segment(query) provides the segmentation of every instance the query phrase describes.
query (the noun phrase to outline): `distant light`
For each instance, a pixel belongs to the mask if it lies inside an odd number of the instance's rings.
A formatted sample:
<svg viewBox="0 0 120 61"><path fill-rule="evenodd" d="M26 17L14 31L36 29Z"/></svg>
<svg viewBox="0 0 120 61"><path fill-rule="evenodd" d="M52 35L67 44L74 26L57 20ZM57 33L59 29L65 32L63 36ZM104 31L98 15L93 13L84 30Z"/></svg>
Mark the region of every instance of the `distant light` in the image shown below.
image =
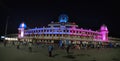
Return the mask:
<svg viewBox="0 0 120 61"><path fill-rule="evenodd" d="M16 40L17 42L18 38L12 38L6 37L5 40L13 41L14 40L15 41Z"/></svg>
<svg viewBox="0 0 120 61"><path fill-rule="evenodd" d="M1 36L1 38L5 38L5 36Z"/></svg>

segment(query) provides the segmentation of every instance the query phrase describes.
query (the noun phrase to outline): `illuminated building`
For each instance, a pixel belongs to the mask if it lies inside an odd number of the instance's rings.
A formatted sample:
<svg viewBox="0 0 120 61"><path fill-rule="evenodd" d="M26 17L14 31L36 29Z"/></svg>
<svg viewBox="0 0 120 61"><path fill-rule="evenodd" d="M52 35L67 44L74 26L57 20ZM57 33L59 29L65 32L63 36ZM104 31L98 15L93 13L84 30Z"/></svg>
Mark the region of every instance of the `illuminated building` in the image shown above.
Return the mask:
<svg viewBox="0 0 120 61"><path fill-rule="evenodd" d="M80 44L78 43L86 41L90 42L88 41L98 42L96 41L103 42L109 42L108 39L108 31L107 26L103 25L101 26L99 31L94 31L90 29L88 29L78 28L78 25L77 24L68 22L68 16L64 14L63 14L59 16L59 22L54 22L52 21L49 25L48 23L48 27L37 28L27 29L26 29L27 27L25 23L21 23L18 29L19 32L18 37L20 41L27 41L31 42L35 40L36 41L47 43L58 43L61 39L62 43L76 43Z"/></svg>

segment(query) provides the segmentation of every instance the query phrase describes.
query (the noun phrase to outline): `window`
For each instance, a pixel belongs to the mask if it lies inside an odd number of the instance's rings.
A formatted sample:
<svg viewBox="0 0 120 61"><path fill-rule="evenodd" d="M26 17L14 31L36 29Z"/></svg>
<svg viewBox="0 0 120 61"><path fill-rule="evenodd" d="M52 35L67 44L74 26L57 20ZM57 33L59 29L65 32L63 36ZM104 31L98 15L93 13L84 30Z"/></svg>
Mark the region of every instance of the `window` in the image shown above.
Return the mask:
<svg viewBox="0 0 120 61"><path fill-rule="evenodd" d="M81 33L81 31L78 32Z"/></svg>
<svg viewBox="0 0 120 61"><path fill-rule="evenodd" d="M78 31L75 32L78 33Z"/></svg>
<svg viewBox="0 0 120 61"><path fill-rule="evenodd" d="M46 32L46 30L43 31Z"/></svg>
<svg viewBox="0 0 120 61"><path fill-rule="evenodd" d="M49 30L46 31L49 32Z"/></svg>
<svg viewBox="0 0 120 61"><path fill-rule="evenodd" d="M50 29L50 32L52 32L52 29Z"/></svg>
<svg viewBox="0 0 120 61"><path fill-rule="evenodd" d="M72 32L75 33L75 31Z"/></svg>
<svg viewBox="0 0 120 61"><path fill-rule="evenodd" d="M69 30L66 31L69 32Z"/></svg>
<svg viewBox="0 0 120 61"><path fill-rule="evenodd" d="M40 31L43 32L43 30Z"/></svg>
<svg viewBox="0 0 120 61"><path fill-rule="evenodd" d="M64 29L63 32L66 32Z"/></svg>

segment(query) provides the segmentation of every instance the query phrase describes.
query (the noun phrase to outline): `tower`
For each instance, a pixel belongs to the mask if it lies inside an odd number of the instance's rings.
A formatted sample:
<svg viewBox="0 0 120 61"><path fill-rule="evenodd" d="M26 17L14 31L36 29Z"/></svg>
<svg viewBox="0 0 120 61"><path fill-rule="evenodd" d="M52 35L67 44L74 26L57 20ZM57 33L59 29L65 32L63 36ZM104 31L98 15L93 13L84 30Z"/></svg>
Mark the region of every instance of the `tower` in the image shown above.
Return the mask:
<svg viewBox="0 0 120 61"><path fill-rule="evenodd" d="M102 38L103 41L108 41L108 31L109 33L107 26L103 24L100 29L100 31Z"/></svg>
<svg viewBox="0 0 120 61"><path fill-rule="evenodd" d="M27 27L25 23L23 22L22 22L19 27L18 30L18 37L19 39L24 37L24 31L26 28Z"/></svg>

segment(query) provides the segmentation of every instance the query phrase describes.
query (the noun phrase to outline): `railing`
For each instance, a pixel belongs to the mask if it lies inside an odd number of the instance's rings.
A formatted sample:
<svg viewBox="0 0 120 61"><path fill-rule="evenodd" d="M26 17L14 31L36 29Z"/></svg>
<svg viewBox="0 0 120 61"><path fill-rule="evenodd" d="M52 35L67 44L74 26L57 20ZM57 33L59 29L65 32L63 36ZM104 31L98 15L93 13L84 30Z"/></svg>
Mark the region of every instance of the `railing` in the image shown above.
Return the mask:
<svg viewBox="0 0 120 61"><path fill-rule="evenodd" d="M35 36L37 37L33 36L28 36L30 37L23 37L25 38L32 39L33 38L40 39L44 40L42 39L49 40L49 39L52 40L50 39L55 40L61 40L59 39L66 40L77 40L75 41L80 40L93 41L93 40L96 41L100 41L102 39L95 39L91 38L81 37L69 36Z"/></svg>

